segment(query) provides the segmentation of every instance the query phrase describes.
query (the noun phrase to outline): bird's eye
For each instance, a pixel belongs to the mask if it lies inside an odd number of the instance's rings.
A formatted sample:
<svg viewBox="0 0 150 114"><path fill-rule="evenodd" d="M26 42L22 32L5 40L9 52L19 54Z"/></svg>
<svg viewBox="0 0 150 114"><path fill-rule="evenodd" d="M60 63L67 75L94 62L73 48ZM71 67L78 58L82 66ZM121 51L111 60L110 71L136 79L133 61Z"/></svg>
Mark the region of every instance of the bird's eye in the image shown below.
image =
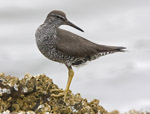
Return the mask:
<svg viewBox="0 0 150 114"><path fill-rule="evenodd" d="M58 18L60 18L60 16L58 15L55 16Z"/></svg>
<svg viewBox="0 0 150 114"><path fill-rule="evenodd" d="M61 19L65 20L65 18L59 15L56 15L56 17Z"/></svg>

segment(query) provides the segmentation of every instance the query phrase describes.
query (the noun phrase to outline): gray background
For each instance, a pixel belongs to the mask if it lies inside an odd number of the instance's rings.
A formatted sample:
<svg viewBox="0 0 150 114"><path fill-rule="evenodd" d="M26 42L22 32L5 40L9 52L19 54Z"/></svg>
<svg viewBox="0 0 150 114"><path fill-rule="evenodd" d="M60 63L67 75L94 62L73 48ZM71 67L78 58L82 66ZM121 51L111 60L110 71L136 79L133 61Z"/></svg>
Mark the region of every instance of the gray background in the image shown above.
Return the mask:
<svg viewBox="0 0 150 114"><path fill-rule="evenodd" d="M114 109L118 109L123 112L133 108L139 110L146 107L150 107L150 42L150 0L73 0L9 0L0 0L0 72L20 77L23 77L25 73L29 72L33 75L41 74L45 74L51 78L61 88L65 88L68 73L67 69L64 65L50 61L43 56L36 47L35 38L35 32L38 26L43 23L48 13L53 10L56 9L64 11L67 15L68 19L83 29L86 32L82 33L70 27L64 26L61 27L80 35L94 42L102 44L121 46L127 46L128 52L124 53L118 53L106 56L92 62L90 62L86 65L80 68L74 68L75 75L70 89L75 93L81 92L82 97L89 99L89 101L95 98L100 99L100 104L110 111Z"/></svg>

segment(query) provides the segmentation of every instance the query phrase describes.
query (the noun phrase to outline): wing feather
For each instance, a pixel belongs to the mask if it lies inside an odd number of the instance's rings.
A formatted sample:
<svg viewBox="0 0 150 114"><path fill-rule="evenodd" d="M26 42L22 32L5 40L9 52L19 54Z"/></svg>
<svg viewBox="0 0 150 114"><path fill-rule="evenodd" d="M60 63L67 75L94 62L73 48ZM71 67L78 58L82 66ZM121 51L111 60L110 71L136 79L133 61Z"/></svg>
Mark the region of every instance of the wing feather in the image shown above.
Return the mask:
<svg viewBox="0 0 150 114"><path fill-rule="evenodd" d="M103 45L99 45L88 40L82 37L70 32L69 31L58 28L57 31L57 36L56 49L71 56L80 57L85 57L95 55L101 52L118 51L120 51L125 48L123 47L107 46Z"/></svg>

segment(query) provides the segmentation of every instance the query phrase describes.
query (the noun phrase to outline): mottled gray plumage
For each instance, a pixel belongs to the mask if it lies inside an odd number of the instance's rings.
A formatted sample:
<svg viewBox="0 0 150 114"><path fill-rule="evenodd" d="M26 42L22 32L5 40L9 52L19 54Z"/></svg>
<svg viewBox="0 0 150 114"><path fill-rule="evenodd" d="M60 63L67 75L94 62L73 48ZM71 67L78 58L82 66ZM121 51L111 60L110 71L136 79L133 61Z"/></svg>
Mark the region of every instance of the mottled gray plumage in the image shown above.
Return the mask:
<svg viewBox="0 0 150 114"><path fill-rule="evenodd" d="M39 49L43 55L52 60L55 61L66 64L68 68L69 67L73 65L79 65L86 62L87 61L93 60L101 56L116 52L121 52L126 48L122 47L108 46L96 44L82 37L70 32L59 28L59 26L64 24L73 26L81 31L83 31L83 30L73 24L68 21L65 14L61 11L53 10L55 11L50 12L47 17L44 23L37 29L36 34L36 41Z"/></svg>

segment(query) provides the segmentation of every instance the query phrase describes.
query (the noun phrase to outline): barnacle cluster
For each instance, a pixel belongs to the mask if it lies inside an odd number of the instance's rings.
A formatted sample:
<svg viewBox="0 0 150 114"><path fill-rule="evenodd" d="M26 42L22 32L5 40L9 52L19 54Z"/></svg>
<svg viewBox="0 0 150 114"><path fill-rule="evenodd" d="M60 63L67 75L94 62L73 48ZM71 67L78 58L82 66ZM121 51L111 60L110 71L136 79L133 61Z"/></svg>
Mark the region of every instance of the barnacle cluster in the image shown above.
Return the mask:
<svg viewBox="0 0 150 114"><path fill-rule="evenodd" d="M91 114L107 114L107 112L103 107L99 105L99 100L94 99L93 101L89 102L88 103L87 99L82 98L80 94L79 93L74 95L70 90L68 94L65 103L63 97L56 98L51 96L53 94L58 94L59 91L54 91L57 90L64 91L61 89L59 89L57 85L53 83L52 79L43 74L44 75L33 76L29 74L25 74L24 78L20 79L16 77L11 76L7 76L3 73L1 73L0 76L0 113L6 113L4 114L15 113L13 112L23 114L26 112L30 113L45 114L43 113L50 114L86 114L84 113Z"/></svg>
<svg viewBox="0 0 150 114"><path fill-rule="evenodd" d="M87 99L82 98L80 94L78 93L74 95L70 90L69 92L65 101L64 103L64 97L57 97L59 98L52 97L52 94L57 94L61 91L62 93L63 89L59 89L57 85L53 83L52 79L43 74L44 75L33 76L29 74L25 74L24 78L20 79L16 77L11 76L7 76L3 73L0 73L0 114L120 114L119 111L115 110L111 112L107 112L103 107L99 105L99 100L95 99L93 101L89 102L88 103ZM129 112L124 114L149 114L148 112L144 113L145 112L138 112L134 110L130 110Z"/></svg>

